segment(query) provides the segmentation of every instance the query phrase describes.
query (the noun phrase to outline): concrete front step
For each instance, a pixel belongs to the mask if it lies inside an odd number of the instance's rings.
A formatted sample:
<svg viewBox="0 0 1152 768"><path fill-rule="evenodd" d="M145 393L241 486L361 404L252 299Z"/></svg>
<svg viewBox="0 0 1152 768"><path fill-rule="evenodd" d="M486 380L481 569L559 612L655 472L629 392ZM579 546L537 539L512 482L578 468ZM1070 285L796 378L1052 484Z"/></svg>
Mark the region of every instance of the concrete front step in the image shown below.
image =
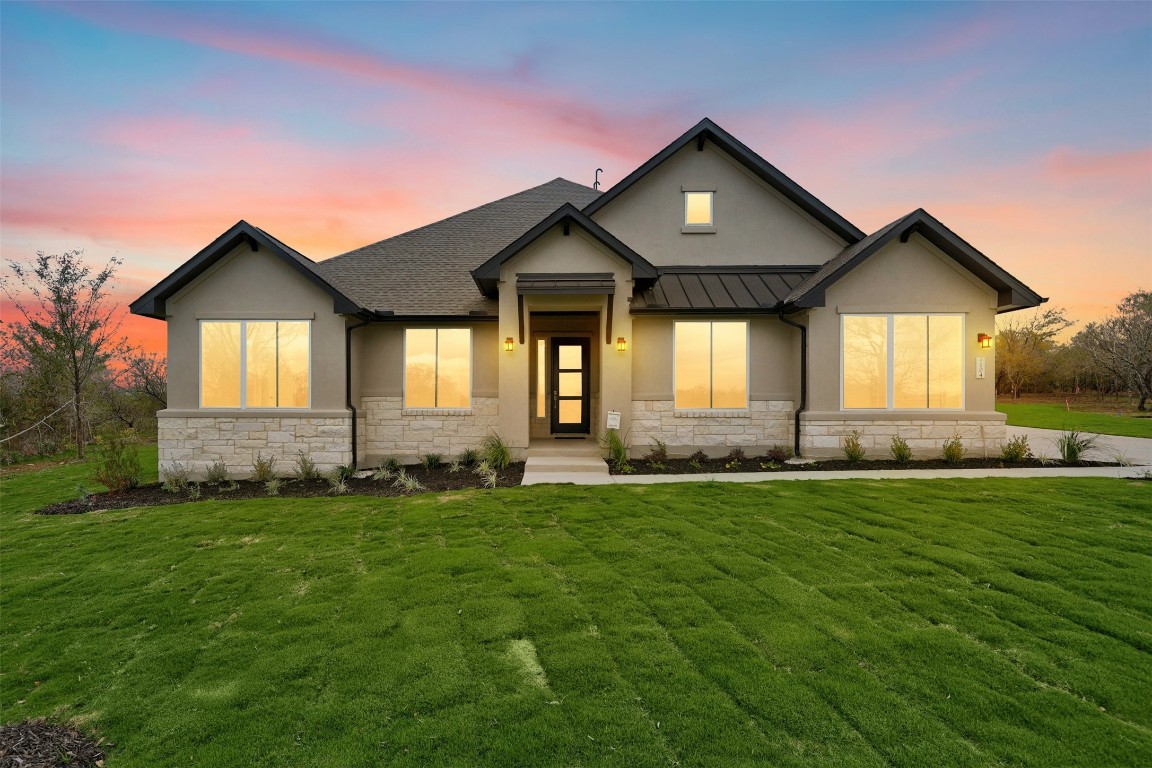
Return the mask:
<svg viewBox="0 0 1152 768"><path fill-rule="evenodd" d="M602 457L602 450L596 442L591 440L532 440L526 454L527 458L544 457Z"/></svg>
<svg viewBox="0 0 1152 768"><path fill-rule="evenodd" d="M572 483L584 485L605 484L611 482L607 464L603 459L591 456L552 456L529 456L526 461L523 485L546 483Z"/></svg>

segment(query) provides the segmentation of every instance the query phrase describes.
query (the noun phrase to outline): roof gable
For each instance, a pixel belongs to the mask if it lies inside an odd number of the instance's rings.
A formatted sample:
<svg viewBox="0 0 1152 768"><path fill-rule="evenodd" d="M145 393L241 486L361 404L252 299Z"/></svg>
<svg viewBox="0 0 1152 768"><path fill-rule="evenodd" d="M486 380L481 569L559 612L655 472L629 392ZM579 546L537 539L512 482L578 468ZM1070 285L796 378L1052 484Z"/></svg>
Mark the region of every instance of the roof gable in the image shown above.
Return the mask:
<svg viewBox="0 0 1152 768"><path fill-rule="evenodd" d="M202 274L241 244L247 243L253 252L262 248L275 255L311 282L333 297L335 313L359 314L365 311L343 291L315 270L315 264L309 259L257 227L241 220L147 292L131 303L130 311L134 314L160 319L166 319L166 301Z"/></svg>
<svg viewBox="0 0 1152 768"><path fill-rule="evenodd" d="M566 227L578 226L611 252L633 267L633 279L653 281L658 277L658 271L653 265L583 213L570 203L566 203L499 252L471 272L476 284L486 296L493 297L497 295L497 287L501 266L527 248L555 226L562 224Z"/></svg>
<svg viewBox="0 0 1152 768"><path fill-rule="evenodd" d="M592 216L677 152L695 141L700 148L705 141L710 141L724 151L815 220L849 244L864 238L864 233L737 139L708 118L704 118L695 126L670 144L602 195L584 207L583 213Z"/></svg>
<svg viewBox="0 0 1152 768"><path fill-rule="evenodd" d="M919 209L889 224L860 241L846 248L793 290L784 300L786 308L796 309L825 306L825 290L895 239L905 242L914 234L919 234L941 251L997 292L999 313L1038 306L1048 300L1038 294L957 235L923 209Z"/></svg>

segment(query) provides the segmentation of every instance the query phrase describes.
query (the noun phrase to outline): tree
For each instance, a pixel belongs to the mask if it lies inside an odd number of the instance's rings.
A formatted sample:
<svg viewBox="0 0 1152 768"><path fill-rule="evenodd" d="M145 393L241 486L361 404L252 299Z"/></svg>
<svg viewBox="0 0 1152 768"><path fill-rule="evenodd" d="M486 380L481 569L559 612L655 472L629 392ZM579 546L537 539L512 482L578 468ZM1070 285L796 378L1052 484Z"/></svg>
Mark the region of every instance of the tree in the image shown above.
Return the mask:
<svg viewBox="0 0 1152 768"><path fill-rule="evenodd" d="M1017 399L1021 388L1036 378L1053 359L1052 353L1058 347L1054 337L1073 323L1066 318L1062 308L1048 308L1043 311L1037 310L1026 319L1010 319L1002 323L998 333L996 353L996 387L998 392L1011 391L1012 399Z"/></svg>
<svg viewBox="0 0 1152 768"><path fill-rule="evenodd" d="M114 355L127 349L127 340L119 335L120 323L117 306L110 301L109 295L116 269L122 262L114 257L96 274L84 263L82 250L72 250L56 256L39 252L31 264L7 260L12 275L0 279L0 287L12 302L21 319L7 324L4 335L3 352L7 365L37 374L41 379L54 382L60 387L58 407L70 401L77 456L82 460L87 436L85 392Z"/></svg>
<svg viewBox="0 0 1152 768"><path fill-rule="evenodd" d="M1152 395L1152 291L1138 290L1123 299L1118 306L1116 313L1100 322L1090 323L1074 337L1073 344L1084 351L1095 367L1105 372L1120 386L1134 393L1139 398L1138 411L1147 411L1147 401Z"/></svg>

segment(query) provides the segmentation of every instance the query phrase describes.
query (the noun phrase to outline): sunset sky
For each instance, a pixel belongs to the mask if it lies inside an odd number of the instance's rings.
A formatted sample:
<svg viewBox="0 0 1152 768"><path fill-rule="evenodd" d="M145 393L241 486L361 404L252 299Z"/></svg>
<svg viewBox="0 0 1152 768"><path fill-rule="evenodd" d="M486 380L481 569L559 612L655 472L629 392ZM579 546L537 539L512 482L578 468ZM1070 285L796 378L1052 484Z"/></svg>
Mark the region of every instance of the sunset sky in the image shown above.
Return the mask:
<svg viewBox="0 0 1152 768"><path fill-rule="evenodd" d="M0 3L0 245L6 260L82 247L93 265L122 257L118 294L127 304L242 217L318 261L555 178L590 184L598 166L606 188L707 115L866 232L921 206L1079 321L1100 318L1137 287L1152 288L1152 3L858 3L844 4L386 3L50 3ZM125 326L139 343L163 350L163 322L132 317Z"/></svg>

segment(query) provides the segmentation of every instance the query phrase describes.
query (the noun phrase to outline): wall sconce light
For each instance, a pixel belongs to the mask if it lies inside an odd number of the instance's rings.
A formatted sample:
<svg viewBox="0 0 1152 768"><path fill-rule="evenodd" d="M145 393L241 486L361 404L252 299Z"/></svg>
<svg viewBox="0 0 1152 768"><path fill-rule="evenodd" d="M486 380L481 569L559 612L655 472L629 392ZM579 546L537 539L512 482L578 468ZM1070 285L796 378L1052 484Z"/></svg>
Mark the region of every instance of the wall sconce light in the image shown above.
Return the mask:
<svg viewBox="0 0 1152 768"><path fill-rule="evenodd" d="M987 334L981 333L978 336L978 343L980 348L986 349L991 347L992 343L992 337Z"/></svg>
<svg viewBox="0 0 1152 768"><path fill-rule="evenodd" d="M625 338L621 336L617 338L616 343L616 348L618 352L623 352L627 350L627 343Z"/></svg>
<svg viewBox="0 0 1152 768"><path fill-rule="evenodd" d="M512 352L514 348L514 342L513 337L506 337L504 341L504 350L507 352Z"/></svg>

